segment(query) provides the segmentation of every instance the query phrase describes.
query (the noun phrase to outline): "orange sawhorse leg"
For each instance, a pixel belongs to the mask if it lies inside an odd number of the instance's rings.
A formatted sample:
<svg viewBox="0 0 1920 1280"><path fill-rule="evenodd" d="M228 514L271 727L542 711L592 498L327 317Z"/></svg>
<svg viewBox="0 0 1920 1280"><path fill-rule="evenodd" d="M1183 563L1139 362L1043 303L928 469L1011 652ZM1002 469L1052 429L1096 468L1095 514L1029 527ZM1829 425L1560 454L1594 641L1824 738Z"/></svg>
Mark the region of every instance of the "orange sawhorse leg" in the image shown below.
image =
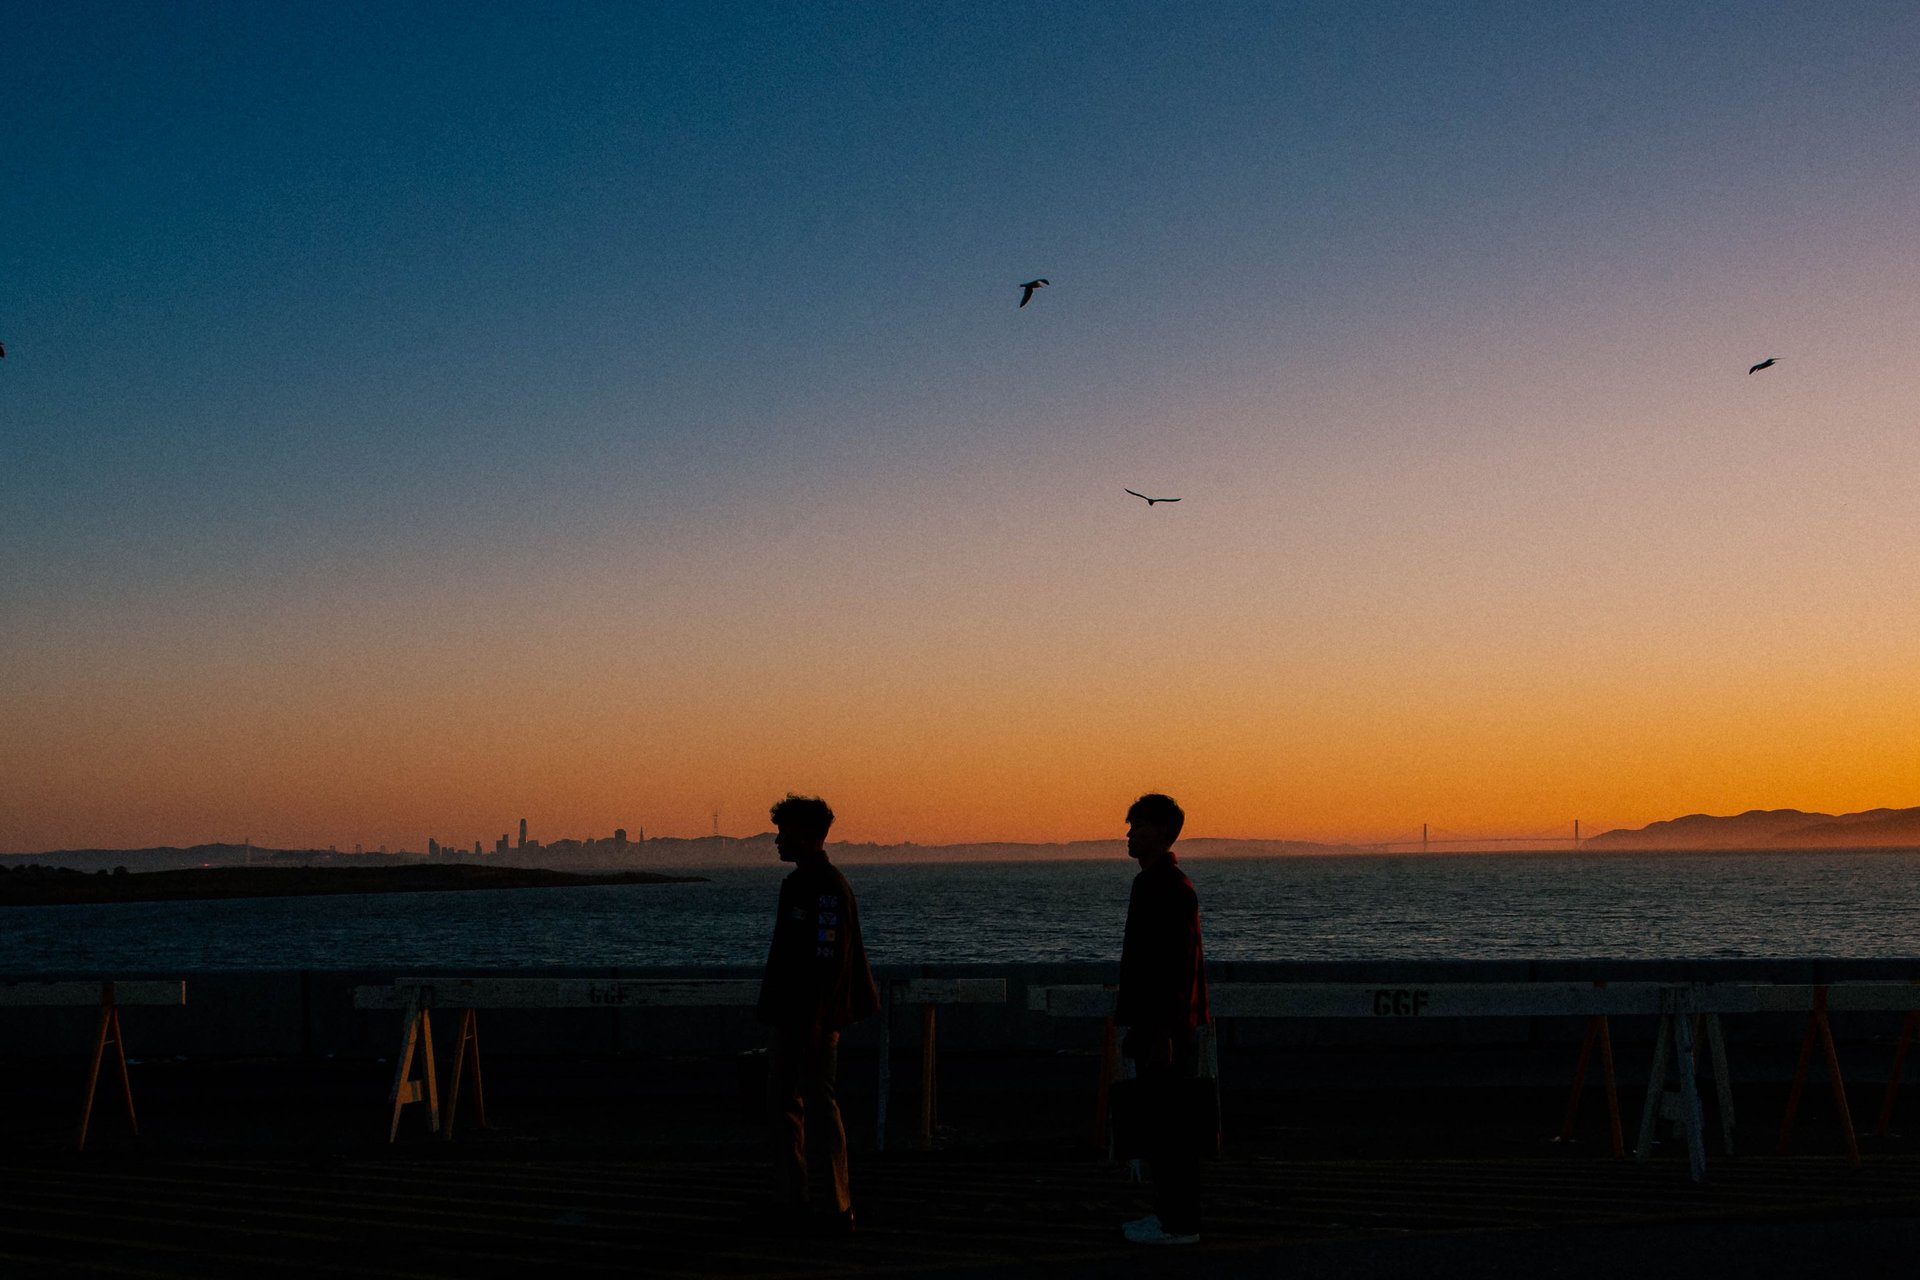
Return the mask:
<svg viewBox="0 0 1920 1280"><path fill-rule="evenodd" d="M390 1098L391 1109L389 1143L396 1141L403 1107L424 1100L428 1108L428 1128L435 1133L441 1129L437 1079L432 1042L430 1009L410 1004L404 1012L405 1023L401 1050L397 1056L395 1077ZM417 1051L421 1059L422 1073L420 1078L410 1078L410 1070Z"/></svg>
<svg viewBox="0 0 1920 1280"><path fill-rule="evenodd" d="M1589 1020L1577 1063L1574 1081L1558 1140L1563 1142L1572 1141L1575 1122L1581 1103L1593 1050L1598 1045L1601 1053L1604 1090L1608 1108L1612 1154L1618 1158L1625 1154L1610 1034L1610 1025L1606 1015L1593 1015Z"/></svg>
<svg viewBox="0 0 1920 1280"><path fill-rule="evenodd" d="M1906 1058L1911 1043L1920 1024L1920 1011L1909 1011L1906 1015L1898 1042L1895 1056L1877 1125L1876 1136L1885 1137L1889 1131Z"/></svg>
<svg viewBox="0 0 1920 1280"><path fill-rule="evenodd" d="M104 982L102 986L100 1016L90 1060L88 1076L76 1144L76 1150L84 1150L97 1091L99 1076L107 1045L110 1041L114 1048L124 1106L132 1135L138 1136L139 1129L133 1101L121 1027L112 982Z"/></svg>
<svg viewBox="0 0 1920 1280"><path fill-rule="evenodd" d="M1787 1154L1798 1106L1816 1038L1821 1045L1850 1163L1857 1167L1861 1160L1827 1012L1827 987L1815 987L1813 1008L1809 1016L1776 1149L1778 1156Z"/></svg>
<svg viewBox="0 0 1920 1280"><path fill-rule="evenodd" d="M1093 1138L1096 1145L1106 1143L1108 1136L1108 1118L1110 1099L1111 1080L1117 1063L1118 1052L1115 1021L1110 1017L1105 1020L1097 1086L1097 1097L1093 1128Z"/></svg>
<svg viewBox="0 0 1920 1280"><path fill-rule="evenodd" d="M921 1072L921 1091L920 1134L922 1147L930 1149L933 1145L937 1122L937 1063L936 1054L937 1010L935 1005L929 1004L923 1007L922 1017L923 1037Z"/></svg>
<svg viewBox="0 0 1920 1280"><path fill-rule="evenodd" d="M452 1139L457 1108L461 1093L463 1065L472 1085L475 1119L481 1129L487 1128L476 1013L472 1007L463 1010L457 1040L455 1057L450 1077L450 1089L442 1135L448 1140Z"/></svg>

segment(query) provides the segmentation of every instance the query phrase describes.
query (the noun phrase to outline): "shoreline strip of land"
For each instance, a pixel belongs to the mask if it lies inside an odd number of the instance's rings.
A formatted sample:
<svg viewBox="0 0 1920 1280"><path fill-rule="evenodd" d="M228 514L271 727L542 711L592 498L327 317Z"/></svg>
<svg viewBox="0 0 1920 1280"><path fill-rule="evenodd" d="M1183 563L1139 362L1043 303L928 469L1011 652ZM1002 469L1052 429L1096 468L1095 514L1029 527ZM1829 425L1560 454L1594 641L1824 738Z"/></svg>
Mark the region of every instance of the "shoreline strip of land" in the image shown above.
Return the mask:
<svg viewBox="0 0 1920 1280"><path fill-rule="evenodd" d="M211 867L132 873L87 872L31 865L0 873L0 907L392 893L554 888L698 882L703 877L649 872L580 873L545 869L444 864L438 865L363 867Z"/></svg>

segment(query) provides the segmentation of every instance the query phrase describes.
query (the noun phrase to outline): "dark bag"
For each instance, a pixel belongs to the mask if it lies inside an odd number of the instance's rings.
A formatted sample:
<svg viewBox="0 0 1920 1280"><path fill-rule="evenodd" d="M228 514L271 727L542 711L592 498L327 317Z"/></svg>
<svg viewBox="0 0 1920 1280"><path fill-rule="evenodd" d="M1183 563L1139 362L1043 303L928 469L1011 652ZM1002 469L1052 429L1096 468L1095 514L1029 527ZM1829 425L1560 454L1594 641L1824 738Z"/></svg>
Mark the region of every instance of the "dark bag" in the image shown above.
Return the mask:
<svg viewBox="0 0 1920 1280"><path fill-rule="evenodd" d="M1215 1158L1219 1153L1220 1117L1218 1082L1213 1078L1168 1074L1157 1074L1114 1081L1110 1087L1110 1115L1115 1159L1149 1158L1157 1152Z"/></svg>

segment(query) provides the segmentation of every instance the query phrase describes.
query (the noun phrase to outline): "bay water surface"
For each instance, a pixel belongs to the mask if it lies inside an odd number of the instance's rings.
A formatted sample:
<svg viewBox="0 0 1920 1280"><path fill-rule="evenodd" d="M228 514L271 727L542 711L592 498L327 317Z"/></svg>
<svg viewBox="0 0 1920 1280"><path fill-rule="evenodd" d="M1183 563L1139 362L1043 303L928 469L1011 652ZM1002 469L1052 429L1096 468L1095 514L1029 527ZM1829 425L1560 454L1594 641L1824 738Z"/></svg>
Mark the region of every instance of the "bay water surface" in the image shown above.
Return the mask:
<svg viewBox="0 0 1920 1280"><path fill-rule="evenodd" d="M1200 895L1207 955L1213 960L1870 957L1920 955L1920 850L1661 854L1492 854L1189 860L1183 863ZM708 870L702 883L9 908L0 911L0 974L352 968L526 968L546 966L753 965L763 962L782 866ZM1115 862L939 863L847 867L874 963L1004 963L1116 959L1133 865Z"/></svg>

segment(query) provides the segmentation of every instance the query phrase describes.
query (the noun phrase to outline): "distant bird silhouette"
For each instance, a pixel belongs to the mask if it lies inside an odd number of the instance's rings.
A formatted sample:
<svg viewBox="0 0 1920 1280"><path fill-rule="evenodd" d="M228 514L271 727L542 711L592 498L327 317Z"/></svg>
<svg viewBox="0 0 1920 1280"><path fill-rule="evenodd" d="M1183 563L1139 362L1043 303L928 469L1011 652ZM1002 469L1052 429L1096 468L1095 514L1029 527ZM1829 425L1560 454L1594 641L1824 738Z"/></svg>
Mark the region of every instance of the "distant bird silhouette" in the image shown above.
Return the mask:
<svg viewBox="0 0 1920 1280"><path fill-rule="evenodd" d="M0 342L0 358L5 358L5 353L4 344Z"/></svg>
<svg viewBox="0 0 1920 1280"><path fill-rule="evenodd" d="M1776 364L1779 358L1775 357L1770 357L1750 367L1747 374L1750 376L1754 373L1772 366Z"/></svg>
<svg viewBox="0 0 1920 1280"><path fill-rule="evenodd" d="M1040 278L1025 283L1019 286L1024 291L1018 307L1024 308L1039 288L1047 287L1049 283L1048 279Z"/></svg>
<svg viewBox="0 0 1920 1280"><path fill-rule="evenodd" d="M1181 501L1181 498L1151 497L1128 488L1124 491L1142 499L1148 503L1149 507L1156 503Z"/></svg>

